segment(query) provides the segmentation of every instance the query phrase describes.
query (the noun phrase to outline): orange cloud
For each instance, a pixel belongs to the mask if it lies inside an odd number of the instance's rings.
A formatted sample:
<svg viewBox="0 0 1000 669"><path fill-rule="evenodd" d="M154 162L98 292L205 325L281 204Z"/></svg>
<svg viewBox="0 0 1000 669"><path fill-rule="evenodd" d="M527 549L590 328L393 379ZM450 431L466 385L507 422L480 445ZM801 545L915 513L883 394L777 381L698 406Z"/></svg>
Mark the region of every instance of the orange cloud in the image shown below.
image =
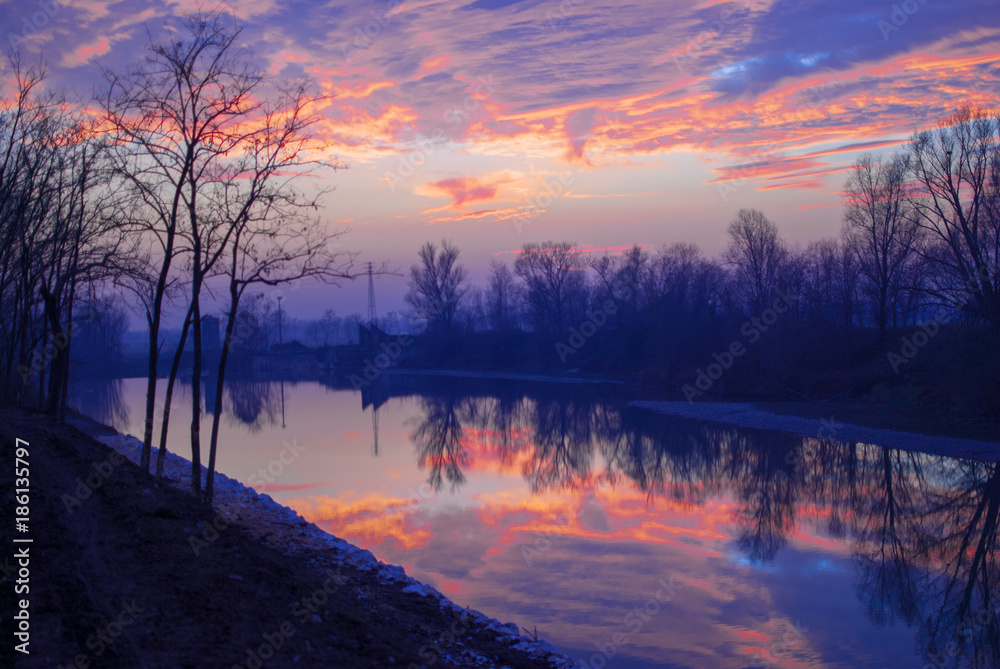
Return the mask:
<svg viewBox="0 0 1000 669"><path fill-rule="evenodd" d="M304 517L334 535L346 538L363 546L377 546L391 538L403 549L408 550L425 545L432 535L428 528L415 526L409 500L387 497L375 492L356 500L349 494L343 499L325 495L316 495L303 499L292 499L285 502Z"/></svg>
<svg viewBox="0 0 1000 669"><path fill-rule="evenodd" d="M414 190L415 194L427 197L446 197L452 200L450 207L454 209L459 209L464 205L468 203L491 200L496 198L499 185L510 182L506 177L492 177L487 183L476 177L460 177L450 178L431 183L418 185Z"/></svg>
<svg viewBox="0 0 1000 669"><path fill-rule="evenodd" d="M447 55L442 55L427 60L422 63L420 78L426 75L439 70L443 68L447 63L451 61L451 57Z"/></svg>

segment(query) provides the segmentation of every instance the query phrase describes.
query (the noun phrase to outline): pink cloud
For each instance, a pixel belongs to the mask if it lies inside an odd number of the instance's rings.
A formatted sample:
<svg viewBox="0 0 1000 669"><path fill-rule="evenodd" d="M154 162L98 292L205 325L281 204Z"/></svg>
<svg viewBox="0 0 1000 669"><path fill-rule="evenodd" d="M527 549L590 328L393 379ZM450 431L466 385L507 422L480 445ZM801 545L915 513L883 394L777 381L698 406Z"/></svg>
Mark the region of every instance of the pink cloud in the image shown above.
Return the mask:
<svg viewBox="0 0 1000 669"><path fill-rule="evenodd" d="M500 184L508 182L502 178L494 178L489 182L485 182L476 177L454 177L431 183L421 184L414 189L414 194L430 197L449 197L452 201L450 207L454 209L460 209L464 204L495 199Z"/></svg>

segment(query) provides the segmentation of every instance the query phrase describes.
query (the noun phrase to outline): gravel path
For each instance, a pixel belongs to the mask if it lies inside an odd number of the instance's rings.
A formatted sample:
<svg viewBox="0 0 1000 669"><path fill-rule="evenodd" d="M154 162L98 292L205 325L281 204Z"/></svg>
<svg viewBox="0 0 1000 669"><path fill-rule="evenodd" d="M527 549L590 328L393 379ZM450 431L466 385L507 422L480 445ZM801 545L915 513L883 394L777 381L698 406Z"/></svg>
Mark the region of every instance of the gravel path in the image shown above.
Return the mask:
<svg viewBox="0 0 1000 669"><path fill-rule="evenodd" d="M786 432L806 437L830 438L846 442L862 442L896 449L980 460L1000 460L1000 443L935 436L839 423L833 418L820 420L777 414L757 408L749 403L707 402L633 401L628 404L635 407L687 418L759 429Z"/></svg>

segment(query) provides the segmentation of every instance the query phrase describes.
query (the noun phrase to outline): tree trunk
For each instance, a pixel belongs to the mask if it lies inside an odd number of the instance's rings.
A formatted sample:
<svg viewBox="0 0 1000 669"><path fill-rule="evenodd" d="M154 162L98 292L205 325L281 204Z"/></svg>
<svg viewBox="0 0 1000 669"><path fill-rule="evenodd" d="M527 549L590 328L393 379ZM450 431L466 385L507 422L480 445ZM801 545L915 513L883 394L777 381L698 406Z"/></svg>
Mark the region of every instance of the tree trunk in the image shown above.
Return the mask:
<svg viewBox="0 0 1000 669"><path fill-rule="evenodd" d="M147 324L149 328L149 352L144 429L143 442L140 465L142 470L148 472L150 464L155 403L158 360L158 345L159 315L153 316L147 311Z"/></svg>
<svg viewBox="0 0 1000 669"><path fill-rule="evenodd" d="M214 478L219 428L221 418L225 375L228 356L239 298L239 294L231 288L231 305L227 319L224 339L222 345L218 367L218 380L215 395L215 405L216 409L213 415L210 442L210 450L205 492L205 500L207 504L211 505L214 493Z"/></svg>
<svg viewBox="0 0 1000 669"><path fill-rule="evenodd" d="M45 285L40 285L40 293L44 302L44 308L52 334L52 358L50 362L51 370L49 376L49 388L45 406L45 412L51 415L56 415L58 411L60 391L62 387L63 361L64 342L66 337L61 325L59 315L59 310L56 298Z"/></svg>
<svg viewBox="0 0 1000 669"><path fill-rule="evenodd" d="M200 301L197 292L201 285L194 285L193 290L192 316L193 320L193 349L192 396L192 417L190 429L191 443L191 456L192 490L196 497L201 497L200 433L202 350ZM200 283L196 278L196 284Z"/></svg>
<svg viewBox="0 0 1000 669"><path fill-rule="evenodd" d="M174 356L164 398L164 405L156 469L156 475L162 478L167 448L167 438L173 390L191 322L191 311L189 310L184 323L180 340Z"/></svg>

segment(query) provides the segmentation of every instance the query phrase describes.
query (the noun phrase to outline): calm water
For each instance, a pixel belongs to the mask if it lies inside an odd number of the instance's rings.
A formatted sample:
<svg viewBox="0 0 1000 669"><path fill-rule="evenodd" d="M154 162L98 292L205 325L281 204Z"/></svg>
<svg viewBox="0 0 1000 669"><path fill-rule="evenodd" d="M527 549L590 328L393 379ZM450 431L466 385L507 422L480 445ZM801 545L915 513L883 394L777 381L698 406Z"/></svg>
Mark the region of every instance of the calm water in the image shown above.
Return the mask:
<svg viewBox="0 0 1000 669"><path fill-rule="evenodd" d="M996 548L1000 479L998 464L966 461L672 418L624 406L607 387L386 375L375 390L363 393L331 382L232 381L225 396L218 469L297 509L303 516L432 585L458 603L537 632L586 667L893 667L1000 667ZM125 431L141 434L144 379L77 385L73 394L80 409ZM175 396L171 449L187 457L190 386L181 385Z"/></svg>

